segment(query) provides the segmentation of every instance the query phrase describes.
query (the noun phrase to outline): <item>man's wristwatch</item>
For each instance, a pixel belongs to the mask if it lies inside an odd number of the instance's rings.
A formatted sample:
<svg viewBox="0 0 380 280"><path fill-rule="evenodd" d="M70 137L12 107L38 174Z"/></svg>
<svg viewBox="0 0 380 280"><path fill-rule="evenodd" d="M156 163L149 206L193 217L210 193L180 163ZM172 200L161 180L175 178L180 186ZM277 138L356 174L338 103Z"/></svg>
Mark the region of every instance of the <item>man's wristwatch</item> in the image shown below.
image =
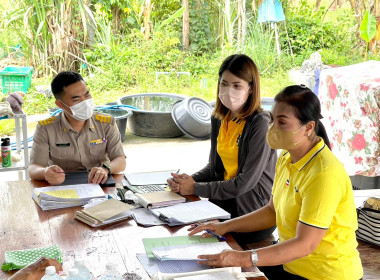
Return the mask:
<svg viewBox="0 0 380 280"><path fill-rule="evenodd" d="M106 169L107 169L108 173L108 175L111 174L111 168L109 164L105 163L101 164L100 167L102 167Z"/></svg>
<svg viewBox="0 0 380 280"><path fill-rule="evenodd" d="M256 250L252 249L251 252L251 259L254 267L256 267L258 262L258 256Z"/></svg>

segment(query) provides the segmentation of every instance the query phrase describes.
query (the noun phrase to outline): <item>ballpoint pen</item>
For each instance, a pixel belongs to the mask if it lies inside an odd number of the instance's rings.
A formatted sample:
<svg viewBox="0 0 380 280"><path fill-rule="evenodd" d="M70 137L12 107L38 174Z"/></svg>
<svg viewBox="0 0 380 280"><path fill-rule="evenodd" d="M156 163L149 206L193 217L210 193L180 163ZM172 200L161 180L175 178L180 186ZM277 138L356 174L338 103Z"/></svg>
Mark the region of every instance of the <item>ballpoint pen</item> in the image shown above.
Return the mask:
<svg viewBox="0 0 380 280"><path fill-rule="evenodd" d="M210 234L218 238L223 241L226 241L226 238L225 237L213 232L212 231L208 229L205 229L203 230ZM195 223L195 227L198 227L197 223L196 225Z"/></svg>

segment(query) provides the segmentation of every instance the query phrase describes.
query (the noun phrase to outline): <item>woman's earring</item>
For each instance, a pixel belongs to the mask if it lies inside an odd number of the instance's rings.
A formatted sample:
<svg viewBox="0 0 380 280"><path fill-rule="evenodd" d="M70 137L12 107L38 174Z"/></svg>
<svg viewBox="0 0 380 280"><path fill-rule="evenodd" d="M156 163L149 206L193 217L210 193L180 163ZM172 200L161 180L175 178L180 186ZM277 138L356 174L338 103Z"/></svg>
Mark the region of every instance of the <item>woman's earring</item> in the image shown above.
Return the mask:
<svg viewBox="0 0 380 280"><path fill-rule="evenodd" d="M308 137L310 137L310 133L309 132Z"/></svg>

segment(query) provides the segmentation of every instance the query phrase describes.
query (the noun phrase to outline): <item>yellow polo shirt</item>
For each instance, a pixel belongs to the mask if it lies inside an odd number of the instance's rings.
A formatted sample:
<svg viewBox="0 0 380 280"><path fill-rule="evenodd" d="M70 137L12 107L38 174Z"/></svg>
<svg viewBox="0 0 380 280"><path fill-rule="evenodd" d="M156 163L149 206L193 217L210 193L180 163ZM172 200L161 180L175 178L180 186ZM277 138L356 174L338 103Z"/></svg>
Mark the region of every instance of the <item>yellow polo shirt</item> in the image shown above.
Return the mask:
<svg viewBox="0 0 380 280"><path fill-rule="evenodd" d="M287 151L283 151L276 165L276 174L272 192L278 230L281 242L294 238L296 234L296 230L298 221L317 228L327 229L324 237L314 252L307 256L293 261L284 265L284 270L308 279L359 280L363 275L363 270L357 247L355 232L357 228L357 218L351 182L343 166L337 159L321 139L319 143L297 162L292 165L290 155Z"/></svg>
<svg viewBox="0 0 380 280"><path fill-rule="evenodd" d="M217 140L217 151L223 163L225 171L224 174L224 180L228 180L232 178L236 177L238 168L238 156L239 144L241 137L246 121L236 118L232 120L228 121L227 120L229 113L228 113L223 120L221 124Z"/></svg>

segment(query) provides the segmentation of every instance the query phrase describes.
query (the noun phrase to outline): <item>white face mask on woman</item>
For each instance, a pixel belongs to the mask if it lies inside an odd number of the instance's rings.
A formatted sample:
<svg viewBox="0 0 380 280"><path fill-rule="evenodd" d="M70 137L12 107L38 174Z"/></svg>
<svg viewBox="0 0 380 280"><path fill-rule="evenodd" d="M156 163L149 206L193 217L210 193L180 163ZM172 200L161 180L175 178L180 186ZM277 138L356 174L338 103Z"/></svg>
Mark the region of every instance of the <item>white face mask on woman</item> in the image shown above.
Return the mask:
<svg viewBox="0 0 380 280"><path fill-rule="evenodd" d="M92 116L93 112L93 106L94 108L93 99L91 98L83 101L70 107L61 101L65 106L71 109L72 113L73 114L71 114L66 111L67 113L75 119L79 121L85 121L89 119Z"/></svg>
<svg viewBox="0 0 380 280"><path fill-rule="evenodd" d="M219 86L219 98L222 104L233 112L237 111L243 107L246 102L248 98L249 94L248 92L251 86L250 85L246 91L242 90L238 90L231 87L225 87Z"/></svg>

